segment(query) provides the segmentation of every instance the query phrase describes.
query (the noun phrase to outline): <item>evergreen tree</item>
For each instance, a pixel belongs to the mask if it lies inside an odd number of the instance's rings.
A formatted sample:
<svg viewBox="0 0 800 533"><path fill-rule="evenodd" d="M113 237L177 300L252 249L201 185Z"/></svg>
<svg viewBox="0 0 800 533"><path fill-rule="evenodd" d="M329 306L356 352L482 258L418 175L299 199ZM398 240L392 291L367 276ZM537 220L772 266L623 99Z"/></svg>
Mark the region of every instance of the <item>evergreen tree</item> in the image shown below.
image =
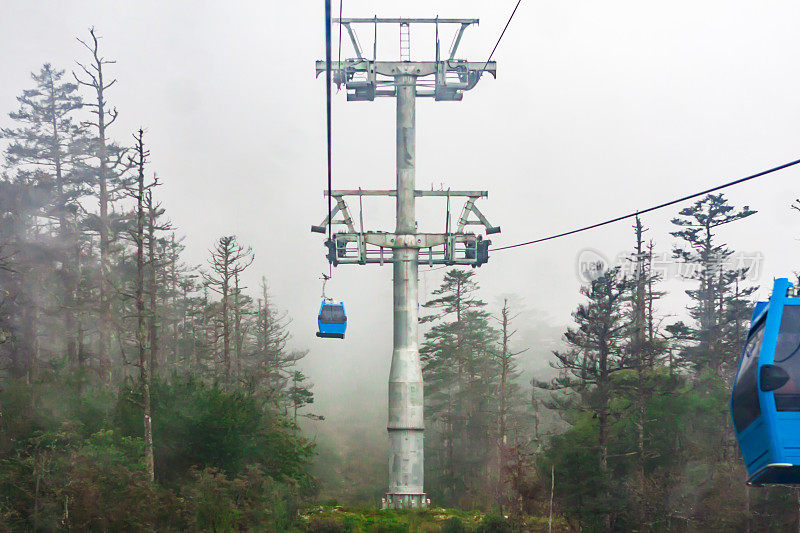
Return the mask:
<svg viewBox="0 0 800 533"><path fill-rule="evenodd" d="M245 350L247 357L247 364L244 370L245 381L250 388L259 390L267 403L293 409L293 401L287 392L294 380L297 363L308 354L308 350L294 350L287 348L291 337L288 327L291 322L287 314L279 310L274 304L270 295L266 278L262 277L260 296L257 300L257 308L248 313L251 321L256 321L248 327L253 333Z"/></svg>
<svg viewBox="0 0 800 533"><path fill-rule="evenodd" d="M685 277L698 282L698 288L685 291L693 303L687 308L695 323L688 332L694 343L684 351L683 357L698 370L709 369L717 375L730 378L735 369L743 330L742 325L748 318L745 301L757 287L742 287L748 268L728 264L734 252L723 243L718 242L716 231L721 226L749 217L757 212L747 206L737 211L721 194L710 194L681 211L671 222L683 229L670 233L684 241L684 245L674 247L674 256L693 268ZM733 340L733 344L725 339Z"/></svg>
<svg viewBox="0 0 800 533"><path fill-rule="evenodd" d="M643 491L646 452L645 447L646 440L645 429L646 406L651 395L656 393L657 385L653 381L657 374L653 372L666 350L666 343L658 335L658 327L654 315L654 302L661 298L664 293L655 289L655 285L660 281L660 274L652 272L653 242L648 247L644 242L644 234L647 230L637 215L635 222L635 249L629 258L634 267L633 276L628 286L629 290L628 321L630 325L628 344L630 363L635 368L635 378L628 385L634 398L638 419L636 426L637 434L637 467L639 478L639 490Z"/></svg>
<svg viewBox="0 0 800 533"><path fill-rule="evenodd" d="M653 397L674 392L675 382L662 369L667 351L667 343L662 334L659 321L655 315L655 304L665 294L656 288L662 276L652 269L654 244L652 240L646 244L643 237L647 230L637 215L634 226L635 247L629 258L633 271L628 287L625 318L629 324L627 346L632 371L619 373L615 381L619 403L624 406L627 402L631 407L628 420L633 424L628 428L635 435L635 473L627 495L630 501L630 512L640 522L651 519L652 505L648 503L653 496L651 487L648 483L648 476L653 477L651 458L657 453L652 450L653 437L649 421L649 411ZM634 439L624 439L626 443Z"/></svg>
<svg viewBox="0 0 800 533"><path fill-rule="evenodd" d="M50 203L36 214L57 223L57 239L50 243L54 269L57 273L58 295L55 302L56 312L62 317L63 335L67 360L74 365L83 363L84 349L79 344L79 332L77 292L80 280L81 236L78 230L79 200L85 195L87 178L85 160L90 141L84 126L76 118L74 113L84 105L75 84L63 81L64 71L55 69L49 64L45 64L38 73L31 74L35 88L26 90L17 99L20 105L18 111L10 113L9 117L17 123L17 127L0 129L0 137L9 141L5 156L7 164L17 171L17 181L48 189Z"/></svg>
<svg viewBox="0 0 800 533"><path fill-rule="evenodd" d="M6 146L0 184L0 524L14 530L193 530L224 523L236 529L288 530L300 492L309 493L314 485L308 471L314 445L300 436L296 417L321 418L303 409L313 402L312 383L293 366L306 352L287 349L289 317L277 311L264 290L258 308L239 275L253 256L232 241L224 277L215 272L202 284L199 269L181 262L183 246L175 234L165 235L164 208L157 203L144 171L149 159L141 129L135 134L136 149L126 157L107 132L117 117L105 97L112 84L103 72L109 63L99 52L97 35L90 29L90 40L81 41L92 56L72 85L63 80L64 72L47 65L32 76L36 85L19 96L20 110L10 114L13 125L0 131ZM76 91L81 84L92 92L92 103L84 105ZM221 495L231 505L223 511L209 502ZM239 519L219 523L215 514L221 511ZM91 195L97 196L97 213L91 213ZM230 380L233 360L239 381ZM216 386L223 374L225 387Z"/></svg>
<svg viewBox="0 0 800 533"><path fill-rule="evenodd" d="M496 356L498 333L489 323L490 315L484 309L486 303L475 296L479 285L473 280L474 272L452 269L447 272L440 287L433 292L435 298L425 303L423 307L435 311L422 320L433 324L425 337L421 352L426 389L426 427L430 429L426 441L429 451L426 455L432 474L429 485L445 501L454 501L458 498L467 498L477 501L486 499L485 482L488 478L489 459L493 448L491 435L495 433L496 425L493 402L499 374Z"/></svg>
<svg viewBox="0 0 800 533"><path fill-rule="evenodd" d="M619 267L605 271L587 286L581 288L581 292L588 301L579 305L573 316L576 326L567 329L564 336L569 349L554 352L556 360L553 366L561 372L551 385L555 389L571 389L579 393L582 403L577 408L591 410L596 421L596 466L599 470L601 485L607 485L609 478L609 437L612 418L612 402L614 395L613 375L632 366L624 345L628 332L629 326L625 319L623 306L629 283L619 275ZM610 527L611 519L608 509L613 501L608 487L600 491L599 505L603 522Z"/></svg>
<svg viewBox="0 0 800 533"><path fill-rule="evenodd" d="M297 423L298 411L305 407L314 403L313 385L309 383L306 376L300 370L296 370L291 373L291 381L286 394L288 401L288 405L291 410L293 420ZM310 413L300 415L309 418L319 420L324 418Z"/></svg>
<svg viewBox="0 0 800 533"><path fill-rule="evenodd" d="M1 353L5 362L3 366L12 377L31 379L36 369L40 351L39 347L40 335L39 331L40 315L45 303L40 291L45 283L36 284L35 279L54 281L47 271L53 257L49 246L43 250L38 235L34 234L33 221L38 213L48 204L47 194L40 194L41 189L32 183L2 175L0 179L0 288L3 305L0 326L4 340Z"/></svg>

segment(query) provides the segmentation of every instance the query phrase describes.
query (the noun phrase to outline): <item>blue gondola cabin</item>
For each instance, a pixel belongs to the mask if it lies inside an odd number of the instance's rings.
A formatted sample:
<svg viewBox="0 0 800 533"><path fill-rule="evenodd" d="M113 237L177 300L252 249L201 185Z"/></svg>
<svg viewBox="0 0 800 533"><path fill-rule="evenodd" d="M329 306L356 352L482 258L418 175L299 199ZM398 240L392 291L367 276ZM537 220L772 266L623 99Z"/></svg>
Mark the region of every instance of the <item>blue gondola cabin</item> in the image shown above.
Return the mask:
<svg viewBox="0 0 800 533"><path fill-rule="evenodd" d="M772 295L768 302L758 302L754 310L749 331L732 391L731 412L736 435L748 474L748 483L754 485L781 484L800 484L800 300L793 285L785 278L775 279Z"/></svg>
<svg viewBox="0 0 800 533"><path fill-rule="evenodd" d="M347 323L347 318L343 303L335 304L324 300L321 305L318 317L318 328L317 337L328 338L337 338L344 339Z"/></svg>

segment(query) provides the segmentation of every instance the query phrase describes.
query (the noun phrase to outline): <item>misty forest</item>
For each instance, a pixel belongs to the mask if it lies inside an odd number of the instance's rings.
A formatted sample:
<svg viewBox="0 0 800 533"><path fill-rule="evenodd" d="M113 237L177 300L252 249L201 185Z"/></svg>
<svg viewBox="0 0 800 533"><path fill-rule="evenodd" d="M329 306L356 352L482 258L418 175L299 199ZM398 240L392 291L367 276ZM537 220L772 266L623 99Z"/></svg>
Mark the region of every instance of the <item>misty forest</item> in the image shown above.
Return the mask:
<svg viewBox="0 0 800 533"><path fill-rule="evenodd" d="M799 528L800 492L790 487L750 488L730 420L730 394L758 287L727 243L727 234L757 212L718 191L672 207L671 232L658 234L640 217L629 219L629 249L621 265L588 264L580 291L560 296L573 304L572 319L552 348L543 351L536 336L516 334L527 326L519 300L481 289L485 269L445 267L419 303L420 351L424 381L425 489L431 508L380 511L388 480L384 434L337 448L337 441L316 438L328 422L304 364L310 342L290 334L291 317L273 298L269 272L255 272L254 257L274 251L258 249L223 226L201 264L191 263L185 252L185 231L174 222L160 192L169 179L151 162L148 126L124 132L115 121L126 105L115 98L117 62L106 55L100 27L76 36L74 64L31 64L29 84L17 88L17 107L3 110L0 133L3 157L0 172L0 530L5 531L603 531L785 531ZM661 308L667 293L653 250L675 243L670 256L685 267L677 293L686 312L678 317ZM542 356L542 365L531 373L530 358ZM326 431L348 433L347 426Z"/></svg>

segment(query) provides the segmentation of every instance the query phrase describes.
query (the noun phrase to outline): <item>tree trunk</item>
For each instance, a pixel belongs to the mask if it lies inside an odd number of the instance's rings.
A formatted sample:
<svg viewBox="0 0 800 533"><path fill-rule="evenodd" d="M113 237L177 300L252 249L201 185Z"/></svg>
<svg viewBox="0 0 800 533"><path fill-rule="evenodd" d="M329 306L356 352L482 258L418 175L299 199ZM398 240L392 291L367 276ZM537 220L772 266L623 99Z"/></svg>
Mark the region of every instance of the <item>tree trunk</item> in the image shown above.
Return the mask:
<svg viewBox="0 0 800 533"><path fill-rule="evenodd" d="M797 511L797 516L798 524L797 529L798 533L800 533L800 490L796 489L795 490L796 499Z"/></svg>
<svg viewBox="0 0 800 533"><path fill-rule="evenodd" d="M149 316L149 335L150 369L151 375L155 376L158 369L158 338L157 323L158 319L157 296L157 278L156 274L157 266L155 229L156 219L156 208L153 202L152 193L148 191L147 196L148 232L148 272L149 276L148 285L150 305Z"/></svg>
<svg viewBox="0 0 800 533"><path fill-rule="evenodd" d="M229 314L228 310L229 306L229 281L230 283L228 268L228 259L226 256L224 265L222 285L222 316L223 338L223 357L225 377L228 382L230 381L231 368L230 347L230 333Z"/></svg>
<svg viewBox="0 0 800 533"><path fill-rule="evenodd" d="M507 422L507 383L509 378L510 362L511 356L509 346L510 335L509 330L509 312L508 299L504 299L504 303L501 313L501 324L502 332L500 369L501 373L500 378L500 387L499 430L497 446L498 483L497 500L501 513L503 504L502 500L503 494L503 490L507 481L506 476Z"/></svg>
<svg viewBox="0 0 800 533"><path fill-rule="evenodd" d="M52 96L51 100L52 104L51 112L52 120L51 125L53 134L51 147L55 173L55 179L58 198L58 212L59 232L62 240L61 267L61 304L64 323L64 332L66 339L66 348L67 358L71 365L78 366L78 354L76 334L76 323L74 315L75 302L74 301L72 259L70 252L72 248L70 244L73 236L67 218L67 200L59 131L57 119L58 113L55 107L55 87L51 78L49 87Z"/></svg>
<svg viewBox="0 0 800 533"><path fill-rule="evenodd" d="M145 193L144 178L145 153L143 143L143 130L139 129L137 149L139 158L138 164L139 170L138 176L136 241L137 247L137 277L136 286L137 334L143 414L145 449L145 462L149 481L154 482L154 461L150 389L150 383L151 377L149 369L150 363L148 356L148 336L144 295L144 277L145 265L144 252L145 227L144 197Z"/></svg>
<svg viewBox="0 0 800 533"><path fill-rule="evenodd" d="M99 227L100 249L99 303L100 307L98 351L102 376L106 383L110 383L111 376L109 348L110 320L111 309L108 286L111 273L110 257L109 219L108 212L109 201L108 182L108 153L106 137L105 114L105 104L103 94L102 67L98 71L100 83L97 88L99 157L100 161L98 180L99 188Z"/></svg>
<svg viewBox="0 0 800 533"><path fill-rule="evenodd" d="M603 494L604 503L610 501L610 496L607 484L608 478L608 407L609 399L608 382L609 376L607 371L608 357L608 347L604 345L605 341L601 341L598 360L598 389L599 399L598 422L599 426L598 437L598 442L600 450L600 468L603 475L603 481L604 485ZM611 515L607 512L603 512L603 519L604 526L608 531L611 526Z"/></svg>
<svg viewBox="0 0 800 533"><path fill-rule="evenodd" d="M40 490L41 472L41 468L37 460L35 464L35 468L34 472L35 480L34 499L33 506L33 515L32 520L33 524L33 531L38 531L38 523L39 501Z"/></svg>
<svg viewBox="0 0 800 533"><path fill-rule="evenodd" d="M241 379L242 363L242 355L243 341L242 334L241 311L239 276L239 272L237 271L234 277L235 281L234 304L234 326L236 366L237 379Z"/></svg>
<svg viewBox="0 0 800 533"><path fill-rule="evenodd" d="M608 454L607 443L608 423L607 419L608 413L608 375L607 368L608 358L607 347L602 340L599 347L598 360L598 378L597 387L599 399L599 405L597 417L599 426L598 429L598 443L600 451L600 463L601 471L606 474L608 466Z"/></svg>
<svg viewBox="0 0 800 533"><path fill-rule="evenodd" d="M172 309L173 307L172 322L171 357L173 366L177 369L178 363L178 333L179 315L176 314L179 312L177 282L177 269L178 255L174 231L171 236L170 272L171 279ZM183 308L184 320L188 309Z"/></svg>
<svg viewBox="0 0 800 533"><path fill-rule="evenodd" d="M551 465L551 482L549 504L548 529L548 533L552 533L553 508L554 492L554 465Z"/></svg>
<svg viewBox="0 0 800 533"><path fill-rule="evenodd" d="M636 267L635 290L633 306L634 317L633 350L636 359L637 383L636 399L637 407L637 468L639 497L643 499L645 478L644 469L645 454L644 445L644 433L646 398L644 387L644 374L647 360L645 336L647 301L646 291L647 287L647 278L645 266L645 254L643 246L643 235L644 229L638 215L635 222L636 240Z"/></svg>
<svg viewBox="0 0 800 533"><path fill-rule="evenodd" d="M744 533L751 533L751 523L750 500L750 487L747 485L745 485L744 511L745 519L745 528Z"/></svg>

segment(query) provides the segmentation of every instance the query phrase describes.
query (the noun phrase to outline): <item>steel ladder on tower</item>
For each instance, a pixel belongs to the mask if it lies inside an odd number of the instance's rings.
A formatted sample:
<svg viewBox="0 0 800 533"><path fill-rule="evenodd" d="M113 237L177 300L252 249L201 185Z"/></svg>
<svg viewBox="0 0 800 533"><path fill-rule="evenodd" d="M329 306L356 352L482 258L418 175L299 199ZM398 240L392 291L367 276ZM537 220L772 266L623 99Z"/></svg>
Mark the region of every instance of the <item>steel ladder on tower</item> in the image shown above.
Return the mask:
<svg viewBox="0 0 800 533"><path fill-rule="evenodd" d="M410 24L407 22L400 22L400 55L401 61L410 61Z"/></svg>

